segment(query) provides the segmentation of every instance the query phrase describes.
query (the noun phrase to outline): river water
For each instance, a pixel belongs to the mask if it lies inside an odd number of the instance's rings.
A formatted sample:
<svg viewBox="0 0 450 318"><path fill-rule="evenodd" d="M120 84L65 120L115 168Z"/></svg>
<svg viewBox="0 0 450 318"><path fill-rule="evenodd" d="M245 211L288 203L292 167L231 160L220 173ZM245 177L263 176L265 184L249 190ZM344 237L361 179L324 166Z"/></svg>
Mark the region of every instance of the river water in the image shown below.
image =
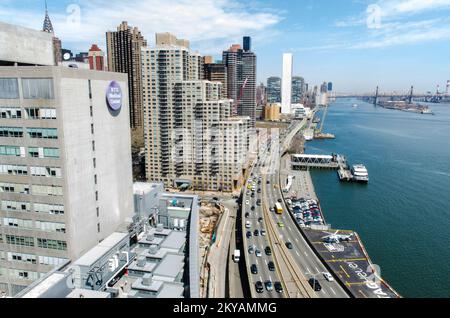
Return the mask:
<svg viewBox="0 0 450 318"><path fill-rule="evenodd" d="M312 176L326 218L333 228L354 230L359 233L373 262L381 267L382 275L403 297L450 297L450 105L440 104L430 105L435 115L423 115L393 110L387 110L355 99L342 99L331 105L325 123L324 132L335 134L337 138L333 140L316 140L308 143L306 153L325 154L337 153L345 155L351 164L363 163L367 167L370 177L370 185L339 183L336 171L313 171Z"/></svg>

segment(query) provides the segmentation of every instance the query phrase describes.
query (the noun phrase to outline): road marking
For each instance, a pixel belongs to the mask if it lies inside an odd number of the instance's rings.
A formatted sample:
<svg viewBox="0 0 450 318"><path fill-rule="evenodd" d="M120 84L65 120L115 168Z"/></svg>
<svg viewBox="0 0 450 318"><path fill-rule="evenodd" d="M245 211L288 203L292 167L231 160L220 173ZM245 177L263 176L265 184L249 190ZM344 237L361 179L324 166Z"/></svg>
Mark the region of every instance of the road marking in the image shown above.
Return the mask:
<svg viewBox="0 0 450 318"><path fill-rule="evenodd" d="M300 257L300 255L298 251L295 251L298 256Z"/></svg>
<svg viewBox="0 0 450 318"><path fill-rule="evenodd" d="M308 256L307 252L304 252L305 256L308 257Z"/></svg>
<svg viewBox="0 0 450 318"><path fill-rule="evenodd" d="M331 286L330 289L333 293L335 295L337 295L333 288Z"/></svg>

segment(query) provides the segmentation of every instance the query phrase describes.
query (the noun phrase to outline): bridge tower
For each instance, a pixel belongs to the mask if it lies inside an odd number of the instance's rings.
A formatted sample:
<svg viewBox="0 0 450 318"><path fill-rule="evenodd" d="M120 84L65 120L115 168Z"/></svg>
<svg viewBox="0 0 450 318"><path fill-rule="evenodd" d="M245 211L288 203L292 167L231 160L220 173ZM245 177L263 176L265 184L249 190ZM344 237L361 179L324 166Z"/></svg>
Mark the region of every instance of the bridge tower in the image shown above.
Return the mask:
<svg viewBox="0 0 450 318"><path fill-rule="evenodd" d="M379 91L379 86L377 86L376 90L376 94L374 100L374 104L376 107L378 103Z"/></svg>
<svg viewBox="0 0 450 318"><path fill-rule="evenodd" d="M409 99L409 104L412 104L414 91L414 86L411 86L411 89Z"/></svg>

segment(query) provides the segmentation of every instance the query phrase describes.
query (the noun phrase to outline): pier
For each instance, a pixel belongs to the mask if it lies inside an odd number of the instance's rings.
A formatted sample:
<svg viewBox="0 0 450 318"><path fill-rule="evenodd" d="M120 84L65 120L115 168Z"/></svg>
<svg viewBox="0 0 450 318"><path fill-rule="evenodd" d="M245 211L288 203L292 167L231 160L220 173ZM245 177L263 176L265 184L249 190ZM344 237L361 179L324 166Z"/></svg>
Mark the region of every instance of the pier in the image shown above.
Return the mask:
<svg viewBox="0 0 450 318"><path fill-rule="evenodd" d="M299 154L295 154L291 156L291 160L292 170L307 170L312 168L321 169L327 169L336 170L345 169L347 166L347 161L345 157L341 155L331 154L333 155Z"/></svg>

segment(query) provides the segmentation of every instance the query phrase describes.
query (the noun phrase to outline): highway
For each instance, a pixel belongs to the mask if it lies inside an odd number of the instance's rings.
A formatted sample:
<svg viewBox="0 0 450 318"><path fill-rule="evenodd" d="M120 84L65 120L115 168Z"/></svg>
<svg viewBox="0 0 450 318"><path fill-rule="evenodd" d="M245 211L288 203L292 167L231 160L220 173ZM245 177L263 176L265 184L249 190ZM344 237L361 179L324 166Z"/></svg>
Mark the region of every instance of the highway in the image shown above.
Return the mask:
<svg viewBox="0 0 450 318"><path fill-rule="evenodd" d="M281 281L278 274L268 271L267 263L273 259L265 255L264 250L270 243L267 237L253 237L253 230L262 228L258 218L264 216L263 207L269 209L275 206L275 204L282 196L280 185L280 164L281 160L279 151L265 151L256 164L252 171L252 176L262 177L261 185L257 185L257 190L261 188L261 193L256 193L251 199L251 192L245 187L244 192L243 213L250 213L249 219L251 226L252 237L247 241L244 236L244 248L255 244L264 257L259 258L245 250L248 267L256 263L260 274L252 275L249 268L247 269L250 276L251 292L259 298L276 297L286 297L286 292L282 294L264 292L263 294L255 294L255 284L259 279L263 284L266 280ZM270 219L263 222L273 222L278 232L278 237L283 241L292 243L293 247L290 252L298 267L302 271L301 275L306 279L312 278L315 274L323 289L315 294L319 298L349 298L347 294L337 282L329 282L324 278L323 273L328 271L304 239L290 215L284 200L281 200L284 212L281 216L269 211ZM304 127L307 122L305 119L299 126L292 125L280 144L281 153L285 152L293 137L300 131L299 127ZM269 140L270 147L277 145L280 140ZM258 199L262 200L261 207L256 204ZM277 226L281 222L285 226L282 228ZM254 205L256 211L250 211ZM246 220L244 216L243 221L244 227ZM248 231L244 228L243 235ZM268 146L267 150L272 150Z"/></svg>
<svg viewBox="0 0 450 318"><path fill-rule="evenodd" d="M264 288L264 293L257 293L255 287L256 282L261 281L264 285L266 281L270 281L273 283L281 281L276 271L274 272L269 271L268 267L268 263L275 260L273 260L272 256L267 256L265 252L266 247L270 246L273 251L267 236L261 236L263 235L254 236L254 231L265 229L264 223L259 221L259 217L263 217L262 205L258 205L256 201L263 199L261 193L258 193L258 189L262 186L257 184L253 198L252 195L252 191L247 188L244 189L243 212L243 225L244 247L245 251L241 252L246 253L247 267L247 271L250 277L250 288L253 295L257 298L281 298L285 295L275 291L269 292ZM258 274L252 274L250 268L254 263L258 269ZM253 245L256 249L252 254L248 254L248 248ZM247 229L245 225L247 221L250 221L251 228ZM256 250L261 251L261 257L256 256ZM246 234L247 232L251 232L251 237L247 239ZM252 174L256 175L257 169L254 168ZM246 213L249 213L248 218L245 217ZM252 211L252 207L254 207L254 211Z"/></svg>

